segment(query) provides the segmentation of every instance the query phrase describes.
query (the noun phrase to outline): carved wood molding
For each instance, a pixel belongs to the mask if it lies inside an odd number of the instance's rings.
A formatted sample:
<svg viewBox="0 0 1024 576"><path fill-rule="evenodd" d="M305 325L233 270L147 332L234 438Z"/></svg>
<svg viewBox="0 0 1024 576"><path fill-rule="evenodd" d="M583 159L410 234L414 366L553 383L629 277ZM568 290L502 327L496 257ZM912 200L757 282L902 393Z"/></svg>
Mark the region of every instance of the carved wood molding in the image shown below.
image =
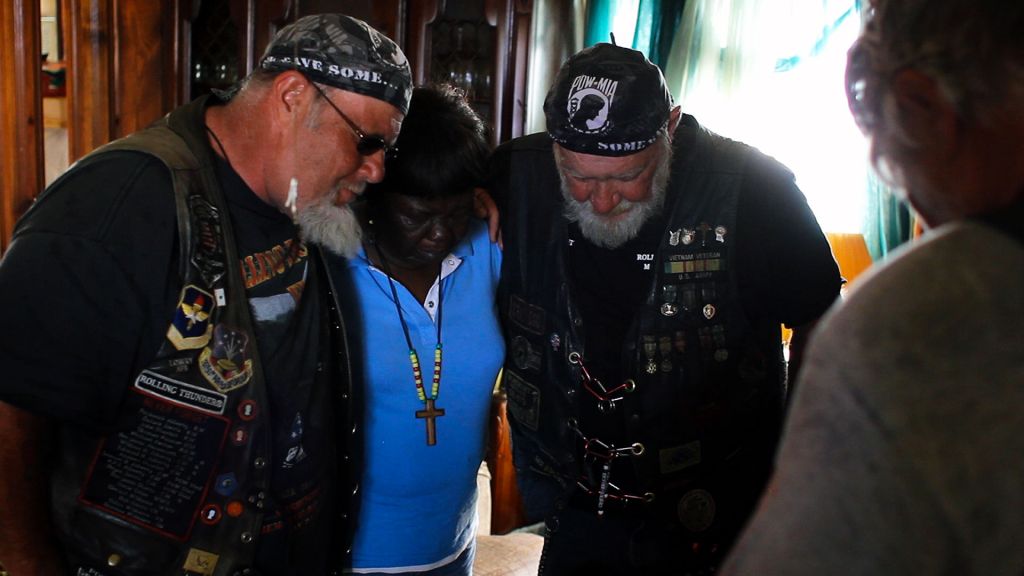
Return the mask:
<svg viewBox="0 0 1024 576"><path fill-rule="evenodd" d="M0 116L0 211L0 250L6 250L15 223L42 190L44 179L42 128L42 105L40 87L41 65L40 32L40 9L38 0L7 0L0 3L0 42L6 48L0 52L0 82L3 112Z"/></svg>

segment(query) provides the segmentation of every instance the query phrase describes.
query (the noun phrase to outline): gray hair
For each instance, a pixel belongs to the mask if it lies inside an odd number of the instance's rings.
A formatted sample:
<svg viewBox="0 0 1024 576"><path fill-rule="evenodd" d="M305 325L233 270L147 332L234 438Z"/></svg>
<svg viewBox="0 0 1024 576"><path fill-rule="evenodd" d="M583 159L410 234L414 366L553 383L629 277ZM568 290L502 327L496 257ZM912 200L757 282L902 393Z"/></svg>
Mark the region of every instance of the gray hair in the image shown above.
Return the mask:
<svg viewBox="0 0 1024 576"><path fill-rule="evenodd" d="M904 150L911 150L917 145L904 129L891 88L891 79L901 70L912 68L932 78L965 123L985 125L998 110L1024 108L1024 0L869 0L862 35L849 50L846 77L847 94L852 114L863 132L872 139L871 156L876 166L891 168L891 161Z"/></svg>

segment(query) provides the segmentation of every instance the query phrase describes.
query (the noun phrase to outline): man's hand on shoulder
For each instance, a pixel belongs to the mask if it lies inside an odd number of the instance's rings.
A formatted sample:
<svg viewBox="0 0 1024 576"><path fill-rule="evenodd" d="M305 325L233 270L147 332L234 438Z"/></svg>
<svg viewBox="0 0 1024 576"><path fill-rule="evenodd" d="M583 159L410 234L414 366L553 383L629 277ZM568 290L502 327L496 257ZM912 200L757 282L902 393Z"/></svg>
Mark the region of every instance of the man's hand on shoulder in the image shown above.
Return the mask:
<svg viewBox="0 0 1024 576"><path fill-rule="evenodd" d="M485 188L476 188L474 191L474 214L479 218L486 219L488 223L489 235L492 242L498 243L499 247L503 247L500 225L500 213L494 200Z"/></svg>

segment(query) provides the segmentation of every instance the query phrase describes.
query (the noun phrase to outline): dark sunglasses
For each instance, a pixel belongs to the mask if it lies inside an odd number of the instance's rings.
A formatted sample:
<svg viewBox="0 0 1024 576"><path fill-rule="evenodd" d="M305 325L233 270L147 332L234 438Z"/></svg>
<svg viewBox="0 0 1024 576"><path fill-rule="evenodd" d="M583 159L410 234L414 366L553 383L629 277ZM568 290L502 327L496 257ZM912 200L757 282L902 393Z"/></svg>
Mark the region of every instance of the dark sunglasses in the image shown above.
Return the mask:
<svg viewBox="0 0 1024 576"><path fill-rule="evenodd" d="M385 150L385 154L389 154L393 147L388 145L384 138L378 135L368 135L336 105L330 99L320 87L314 82L310 81L310 83L316 90L348 125L358 138L356 145L357 152L364 157L372 155L381 150Z"/></svg>

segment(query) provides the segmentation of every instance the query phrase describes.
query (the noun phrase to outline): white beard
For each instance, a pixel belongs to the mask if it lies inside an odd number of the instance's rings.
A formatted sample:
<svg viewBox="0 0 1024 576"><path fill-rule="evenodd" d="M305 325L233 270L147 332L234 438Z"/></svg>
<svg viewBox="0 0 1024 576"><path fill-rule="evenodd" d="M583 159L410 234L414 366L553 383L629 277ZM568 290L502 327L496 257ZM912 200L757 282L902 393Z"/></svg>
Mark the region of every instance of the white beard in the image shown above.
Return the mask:
<svg viewBox="0 0 1024 576"><path fill-rule="evenodd" d="M333 194L321 198L316 202L299 210L296 219L302 238L308 242L319 244L331 252L346 258L352 258L357 254L361 244L361 228L354 213L349 205L337 206L333 201Z"/></svg>
<svg viewBox="0 0 1024 576"><path fill-rule="evenodd" d="M565 179L560 170L561 189L564 200L564 215L571 222L576 222L585 238L597 246L613 249L618 247L637 236L645 223L654 215L660 212L664 204L671 163L671 145L666 141L659 139L663 143L663 153L652 179L650 199L640 202L631 202L624 199L608 214L596 214L589 200L577 202L570 193Z"/></svg>

